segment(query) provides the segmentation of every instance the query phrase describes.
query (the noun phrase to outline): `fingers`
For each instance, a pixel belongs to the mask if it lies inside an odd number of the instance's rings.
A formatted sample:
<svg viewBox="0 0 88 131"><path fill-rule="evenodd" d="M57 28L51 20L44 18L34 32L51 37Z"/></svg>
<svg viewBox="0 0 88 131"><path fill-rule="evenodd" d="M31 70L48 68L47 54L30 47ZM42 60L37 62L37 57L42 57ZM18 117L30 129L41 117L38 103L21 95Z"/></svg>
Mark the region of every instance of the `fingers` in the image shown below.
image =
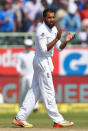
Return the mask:
<svg viewBox="0 0 88 131"><path fill-rule="evenodd" d="M75 34L73 35L71 35L70 38L71 40L77 35Z"/></svg>
<svg viewBox="0 0 88 131"><path fill-rule="evenodd" d="M80 32L78 32L73 35L77 36Z"/></svg>
<svg viewBox="0 0 88 131"><path fill-rule="evenodd" d="M71 33L72 32L68 32L67 35L70 35Z"/></svg>
<svg viewBox="0 0 88 131"><path fill-rule="evenodd" d="M73 39L76 35L77 34L70 35L70 32L68 32L67 35L67 41L69 41Z"/></svg>
<svg viewBox="0 0 88 131"><path fill-rule="evenodd" d="M72 39L76 36L77 36L79 32L76 33L72 35L71 34L71 39Z"/></svg>
<svg viewBox="0 0 88 131"><path fill-rule="evenodd" d="M78 35L78 33L74 33L76 34L73 34L72 38L73 36L73 38Z"/></svg>

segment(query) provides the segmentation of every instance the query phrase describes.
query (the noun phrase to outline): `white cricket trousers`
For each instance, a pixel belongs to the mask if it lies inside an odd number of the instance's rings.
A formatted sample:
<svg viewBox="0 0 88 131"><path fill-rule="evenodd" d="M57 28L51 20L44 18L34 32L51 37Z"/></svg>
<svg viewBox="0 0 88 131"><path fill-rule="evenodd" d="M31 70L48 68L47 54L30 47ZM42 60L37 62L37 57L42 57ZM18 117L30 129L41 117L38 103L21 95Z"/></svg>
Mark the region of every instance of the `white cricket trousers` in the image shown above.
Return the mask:
<svg viewBox="0 0 88 131"><path fill-rule="evenodd" d="M32 80L33 76L31 76L31 77L26 75L20 79L20 107L21 107L24 99L27 93L29 88L30 88L32 84Z"/></svg>
<svg viewBox="0 0 88 131"><path fill-rule="evenodd" d="M29 90L25 98L21 108L20 109L20 110L17 115L16 118L20 120L27 120L28 117L32 111L34 107L34 106L39 99L40 97L41 96L45 106L46 110L48 114L55 123L57 123L63 120L64 120L64 119L60 113L59 113L55 99L55 93L53 83L52 77L49 65L47 59L41 57L35 56L33 63L34 73L32 84L32 86Z"/></svg>

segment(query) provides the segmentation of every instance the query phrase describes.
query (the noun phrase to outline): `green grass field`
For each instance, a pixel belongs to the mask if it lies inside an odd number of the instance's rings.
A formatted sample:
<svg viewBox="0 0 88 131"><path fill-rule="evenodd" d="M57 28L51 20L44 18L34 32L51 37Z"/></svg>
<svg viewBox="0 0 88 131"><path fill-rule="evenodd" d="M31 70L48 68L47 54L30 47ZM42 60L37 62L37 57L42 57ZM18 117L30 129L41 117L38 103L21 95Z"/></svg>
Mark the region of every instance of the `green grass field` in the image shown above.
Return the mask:
<svg viewBox="0 0 88 131"><path fill-rule="evenodd" d="M48 113L44 113L36 112L34 113L33 111L28 119L28 122L32 123L34 126L34 128L52 128L53 124L52 120L51 120L47 114ZM88 113L64 113L63 115L66 120L70 120L74 122L75 123L73 127L71 127L77 130L78 129L88 129ZM0 114L0 128L5 128L7 127L12 128L16 127L16 126L12 124L12 121L16 114Z"/></svg>

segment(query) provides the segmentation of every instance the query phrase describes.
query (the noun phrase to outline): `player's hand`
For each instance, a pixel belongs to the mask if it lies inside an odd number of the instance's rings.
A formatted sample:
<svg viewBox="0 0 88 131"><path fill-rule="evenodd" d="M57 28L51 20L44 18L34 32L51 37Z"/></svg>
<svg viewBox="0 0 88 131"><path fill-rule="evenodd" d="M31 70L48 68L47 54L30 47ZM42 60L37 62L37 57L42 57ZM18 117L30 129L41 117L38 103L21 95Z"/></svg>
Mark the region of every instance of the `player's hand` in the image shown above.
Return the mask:
<svg viewBox="0 0 88 131"><path fill-rule="evenodd" d="M68 33L65 40L67 43L71 41L73 38L74 40L74 37L79 33L74 33L72 36L69 31Z"/></svg>
<svg viewBox="0 0 88 131"><path fill-rule="evenodd" d="M57 35L58 41L61 37L62 33L65 29L64 28L60 28L57 33Z"/></svg>
<svg viewBox="0 0 88 131"><path fill-rule="evenodd" d="M21 78L24 77L24 74L19 73L19 77Z"/></svg>

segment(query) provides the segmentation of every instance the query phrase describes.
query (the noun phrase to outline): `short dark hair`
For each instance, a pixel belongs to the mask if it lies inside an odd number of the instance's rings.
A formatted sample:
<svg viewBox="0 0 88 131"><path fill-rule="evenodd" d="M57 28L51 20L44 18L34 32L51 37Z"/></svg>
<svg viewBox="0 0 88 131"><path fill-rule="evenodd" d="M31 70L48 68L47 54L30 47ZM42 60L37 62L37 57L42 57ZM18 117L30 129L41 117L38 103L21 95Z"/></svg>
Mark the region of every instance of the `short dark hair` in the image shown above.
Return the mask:
<svg viewBox="0 0 88 131"><path fill-rule="evenodd" d="M51 8L46 8L43 12L43 17L47 17L46 16L48 12L53 13L55 13L55 10Z"/></svg>

